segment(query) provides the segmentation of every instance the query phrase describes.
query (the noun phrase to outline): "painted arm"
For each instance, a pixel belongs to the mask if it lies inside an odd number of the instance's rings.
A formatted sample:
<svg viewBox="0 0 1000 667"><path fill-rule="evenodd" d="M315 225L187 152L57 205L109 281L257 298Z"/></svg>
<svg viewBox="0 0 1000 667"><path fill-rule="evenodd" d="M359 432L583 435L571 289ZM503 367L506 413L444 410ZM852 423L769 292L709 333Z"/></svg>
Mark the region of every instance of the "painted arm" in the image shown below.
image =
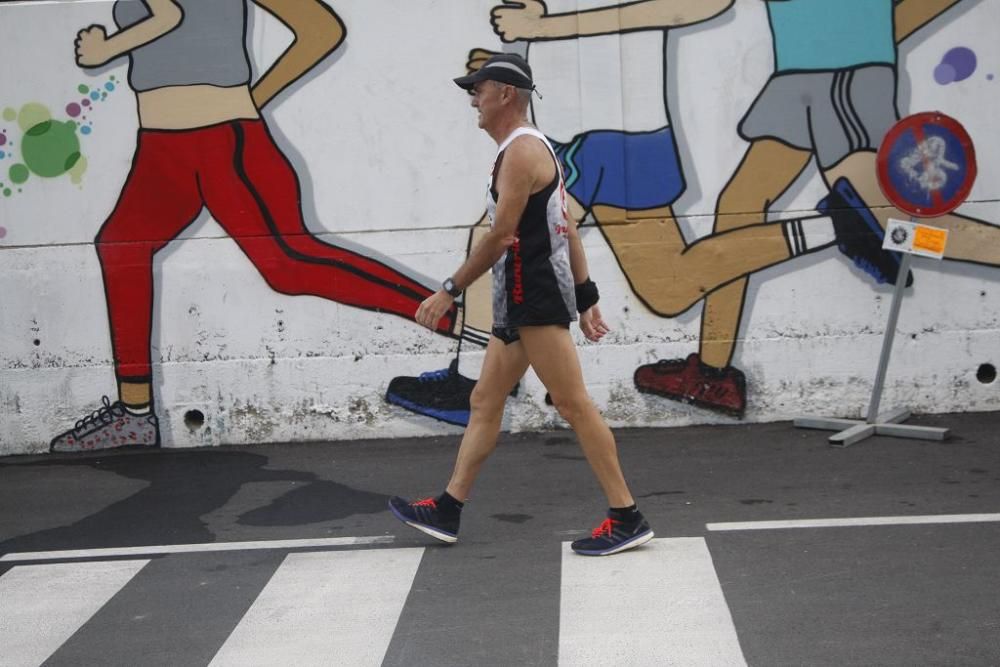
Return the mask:
<svg viewBox="0 0 1000 667"><path fill-rule="evenodd" d="M901 42L961 1L962 0L901 0L894 6L895 40L897 44Z"/></svg>
<svg viewBox="0 0 1000 667"><path fill-rule="evenodd" d="M148 17L129 27L119 31L108 38L104 26L93 25L79 32L75 41L77 64L82 67L97 67L152 41L175 29L183 19L183 11L174 0L144 0L149 12Z"/></svg>
<svg viewBox="0 0 1000 667"><path fill-rule="evenodd" d="M256 106L262 108L284 89L299 79L334 51L346 38L346 27L336 13L329 7L318 0L253 0L289 28L294 36L293 42L254 85L251 92Z"/></svg>
<svg viewBox="0 0 1000 667"><path fill-rule="evenodd" d="M713 18L731 7L735 0L644 0L583 11L549 15L543 0L519 0L515 3L494 7L491 20L495 31L506 43L522 39L540 41L563 39L692 25Z"/></svg>

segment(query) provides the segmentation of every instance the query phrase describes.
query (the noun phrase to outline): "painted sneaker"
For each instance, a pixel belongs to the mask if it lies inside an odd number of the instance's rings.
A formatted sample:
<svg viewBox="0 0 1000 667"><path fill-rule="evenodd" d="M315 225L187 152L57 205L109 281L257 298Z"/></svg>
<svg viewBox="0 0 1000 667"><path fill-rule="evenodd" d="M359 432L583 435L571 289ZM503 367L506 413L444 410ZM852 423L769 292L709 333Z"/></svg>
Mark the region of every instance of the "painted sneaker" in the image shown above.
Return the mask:
<svg viewBox="0 0 1000 667"><path fill-rule="evenodd" d="M412 527L445 543L456 543L460 520L460 513L456 512L453 517L447 517L438 509L436 501L433 497L411 502L397 496L392 496L388 503L390 510L397 519Z"/></svg>
<svg viewBox="0 0 1000 667"><path fill-rule="evenodd" d="M470 397L476 382L459 374L457 369L458 360L454 359L447 369L423 373L417 377L402 376L393 378L388 387L385 401L416 413L455 425L468 426L470 410Z"/></svg>
<svg viewBox="0 0 1000 667"><path fill-rule="evenodd" d="M129 446L158 447L160 443L157 417L152 413L139 415L129 412L121 401L111 402L105 395L102 399L103 406L88 416L76 422L74 428L54 438L50 444L50 452L76 452L102 450Z"/></svg>
<svg viewBox="0 0 1000 667"><path fill-rule="evenodd" d="M744 373L731 365L719 370L701 363L698 353L692 353L686 359L662 360L655 363L641 366L634 371L634 383L638 391L688 403L733 416L742 417L746 406L746 383Z"/></svg>
<svg viewBox="0 0 1000 667"><path fill-rule="evenodd" d="M898 253L887 251L882 248L884 231L870 210L868 206L846 178L839 178L834 184L830 194L818 203L817 209L820 213L830 216L833 221L839 250L853 261L856 266L871 276L879 284L896 284L901 259ZM913 282L912 272L908 272L906 286L911 286Z"/></svg>
<svg viewBox="0 0 1000 667"><path fill-rule="evenodd" d="M653 538L654 534L648 523L642 515L638 513L638 518L632 522L628 523L608 517L593 531L590 537L577 540L571 543L571 548L575 553L588 556L604 556L622 552L640 546Z"/></svg>

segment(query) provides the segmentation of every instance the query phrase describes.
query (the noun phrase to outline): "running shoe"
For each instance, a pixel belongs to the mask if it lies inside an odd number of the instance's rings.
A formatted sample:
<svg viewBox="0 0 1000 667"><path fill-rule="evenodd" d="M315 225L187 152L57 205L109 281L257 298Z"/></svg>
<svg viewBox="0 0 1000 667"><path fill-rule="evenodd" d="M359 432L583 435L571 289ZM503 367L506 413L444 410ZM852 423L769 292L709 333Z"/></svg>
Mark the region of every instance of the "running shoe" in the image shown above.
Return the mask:
<svg viewBox="0 0 1000 667"><path fill-rule="evenodd" d="M637 512L635 521L625 522L609 517L604 520L592 533L590 537L577 540L571 544L572 550L578 554L589 556L602 556L611 555L637 547L647 542L655 536L644 516Z"/></svg>
<svg viewBox="0 0 1000 667"><path fill-rule="evenodd" d="M869 275L879 284L896 284L901 261L899 254L883 249L884 231L866 203L846 178L838 178L828 196L819 202L816 209L833 220L839 250L853 261L855 265ZM906 287L912 286L913 276L910 271L906 278Z"/></svg>
<svg viewBox="0 0 1000 667"><path fill-rule="evenodd" d="M389 509L397 519L412 527L445 543L453 543L457 541L460 519L460 512L455 512L453 516L447 516L438 507L437 502L433 497L411 502L397 496L389 498Z"/></svg>

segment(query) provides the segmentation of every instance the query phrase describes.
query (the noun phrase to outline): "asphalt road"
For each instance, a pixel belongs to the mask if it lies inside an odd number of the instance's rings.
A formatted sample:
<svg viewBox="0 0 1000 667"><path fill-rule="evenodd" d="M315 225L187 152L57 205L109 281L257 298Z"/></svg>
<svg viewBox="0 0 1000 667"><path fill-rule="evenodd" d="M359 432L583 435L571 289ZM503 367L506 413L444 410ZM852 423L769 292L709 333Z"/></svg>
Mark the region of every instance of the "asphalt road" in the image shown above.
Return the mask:
<svg viewBox="0 0 1000 667"><path fill-rule="evenodd" d="M202 665L231 664L537 665L573 664L832 665L1000 665L1000 412L913 418L909 423L950 427L949 441L929 442L877 437L845 449L831 448L823 432L796 429L789 423L616 432L626 476L658 539L635 551L602 560L573 556L564 545L599 523L605 504L570 431L505 435L466 507L458 544L444 547L397 522L385 508L388 495L422 496L440 493L459 442L455 437L0 458L0 664Z"/></svg>

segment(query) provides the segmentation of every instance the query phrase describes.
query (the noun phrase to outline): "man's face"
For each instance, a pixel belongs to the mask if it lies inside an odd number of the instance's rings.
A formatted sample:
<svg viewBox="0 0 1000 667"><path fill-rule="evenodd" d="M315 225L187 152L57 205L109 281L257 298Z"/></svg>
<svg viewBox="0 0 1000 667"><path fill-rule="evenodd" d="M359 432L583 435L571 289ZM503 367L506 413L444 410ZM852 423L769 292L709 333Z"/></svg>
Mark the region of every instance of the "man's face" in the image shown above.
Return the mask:
<svg viewBox="0 0 1000 667"><path fill-rule="evenodd" d="M470 92L471 98L471 106L478 110L478 126L485 129L496 117L503 105L503 94L506 86L490 80L477 82Z"/></svg>

